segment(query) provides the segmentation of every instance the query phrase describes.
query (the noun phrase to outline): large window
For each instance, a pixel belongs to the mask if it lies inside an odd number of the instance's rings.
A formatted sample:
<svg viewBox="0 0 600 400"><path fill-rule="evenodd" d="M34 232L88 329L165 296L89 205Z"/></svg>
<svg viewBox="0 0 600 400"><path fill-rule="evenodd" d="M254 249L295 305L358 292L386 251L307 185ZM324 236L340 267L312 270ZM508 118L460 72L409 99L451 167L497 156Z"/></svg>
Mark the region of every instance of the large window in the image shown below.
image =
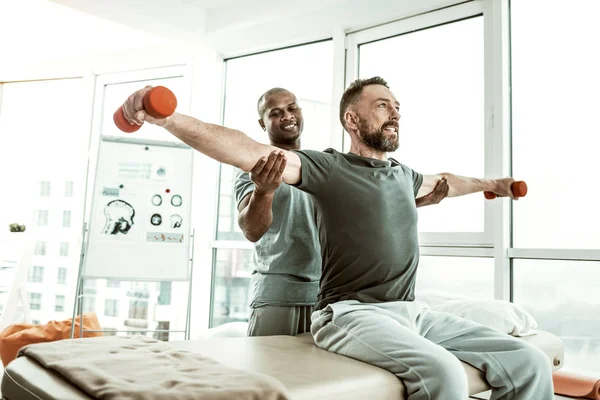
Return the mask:
<svg viewBox="0 0 600 400"><path fill-rule="evenodd" d="M226 62L225 98L224 109L224 125L228 127L238 129L260 143L269 143L268 136L258 125L257 101L264 92L273 87L281 87L289 90L295 94L302 109L304 120L304 127L302 137L302 148L308 149L323 150L330 144L332 90L333 50L331 40L317 43L228 60ZM233 190L233 180L234 168L227 165L221 165L221 174L217 240L245 240L237 224L237 207ZM312 60L303 63L299 60Z"/></svg>
<svg viewBox="0 0 600 400"><path fill-rule="evenodd" d="M414 32L410 30L397 36L358 45L358 77L363 79L375 76L384 78L400 103L400 114L399 149L390 156L420 172L429 174L447 172L467 176L484 177L484 58L483 15L434 26ZM459 198L447 199L438 206L419 209L419 232L484 232L484 198L480 194ZM398 24L399 33L404 30L403 24Z"/></svg>
<svg viewBox="0 0 600 400"><path fill-rule="evenodd" d="M600 249L600 210L598 203L600 188L594 184L600 163L597 152L600 147L600 133L597 122L597 115L600 108L600 59L592 49L597 47L600 29L596 16L600 13L600 2L587 0L572 0L566 5L541 0L511 1L512 60L513 168L515 176L526 180L531 188L527 201L518 202L514 208L514 247L543 248L577 248ZM557 20L562 28L557 29ZM532 20L536 26L532 30Z"/></svg>
<svg viewBox="0 0 600 400"><path fill-rule="evenodd" d="M148 315L148 302L140 300L130 300L129 305L129 318L133 319L137 319L146 320Z"/></svg>
<svg viewBox="0 0 600 400"><path fill-rule="evenodd" d="M215 270L218 274L215 278L215 288L213 294L213 312L212 323L216 326L225 323L243 321L247 320L248 311L251 299L251 287L249 284L249 279L254 268L252 260L253 253L253 249L216 249L216 259Z"/></svg>
<svg viewBox="0 0 600 400"><path fill-rule="evenodd" d="M600 282L600 262L544 260L514 260L514 302L528 310L536 319L540 328L551 332L560 337L565 346L565 368L580 370L588 370L600 374L600 299L598 292L598 282Z"/></svg>
<svg viewBox="0 0 600 400"><path fill-rule="evenodd" d="M65 189L64 196L67 197L73 197L74 183L75 182L69 181L67 182L65 182Z"/></svg>
<svg viewBox="0 0 600 400"><path fill-rule="evenodd" d="M42 303L42 294L40 293L30 292L29 295L30 308L32 311L39 310L41 309Z"/></svg>
<svg viewBox="0 0 600 400"><path fill-rule="evenodd" d="M36 244L34 250L34 255L42 256L46 255L46 242L36 242Z"/></svg>
<svg viewBox="0 0 600 400"><path fill-rule="evenodd" d="M189 282L141 282L121 281L114 277L107 276L99 280L86 279L84 289L85 296L83 310L94 310L98 315L102 329L118 330L117 334L130 334L138 329L154 330L159 326L169 325L172 330L183 331L187 308ZM157 86L165 86L173 92L177 98L177 111L189 115L190 95L192 87L188 68L181 65L169 67L102 75L96 79L96 104L92 130L94 134L94 153L97 153L99 136L107 136L140 140L156 140L181 143L179 139L156 125L146 124L133 135L124 133L116 127L113 121L113 114L130 94L148 85ZM61 183L65 202L70 202L71 193L79 188L79 183L66 180ZM146 221L145 210L136 210L137 224L144 224L144 220L150 227L149 216ZM60 251L70 258L78 256L78 248L66 247ZM167 338L184 337L174 332L164 334ZM97 165L91 164L92 174ZM195 176L196 184L201 177ZM71 227L75 225L71 216Z"/></svg>
<svg viewBox="0 0 600 400"><path fill-rule="evenodd" d="M550 331L561 338L565 346L565 369L600 373L600 304L597 293L600 279L600 212L598 207L599 187L593 184L600 166L597 151L600 146L600 133L597 127L596 116L600 107L600 75L600 60L592 49L597 48L600 29L595 17L600 13L600 2L585 0L573 0L567 5L539 0L510 2L512 103L512 163L514 177L528 181L529 191L527 198L513 204L513 249L509 252L513 259L513 297L515 302L528 309L543 329Z"/></svg>
<svg viewBox="0 0 600 400"><path fill-rule="evenodd" d="M50 182L48 181L44 181L40 182L40 197L50 197Z"/></svg>
<svg viewBox="0 0 600 400"><path fill-rule="evenodd" d="M106 299L105 302L104 316L114 317L118 317L118 300L114 299Z"/></svg>
<svg viewBox="0 0 600 400"><path fill-rule="evenodd" d="M71 225L71 211L67 210L65 210L64 212L63 210L63 215L62 226L65 227L70 227Z"/></svg>
<svg viewBox="0 0 600 400"><path fill-rule="evenodd" d="M67 268L63 267L59 267L58 269L57 276L57 283L60 284L66 284L67 282Z"/></svg>
<svg viewBox="0 0 600 400"><path fill-rule="evenodd" d="M49 214L48 210L36 210L34 213L34 219L35 225L39 227L43 227L48 226L48 222Z"/></svg>
<svg viewBox="0 0 600 400"><path fill-rule="evenodd" d="M257 101L264 92L273 87L282 87L295 94L303 113L304 125L301 143L304 149L323 150L331 146L331 117L333 70L333 42L329 40L295 47L226 60L226 69L223 125L240 130L261 143L269 143L267 134L261 129L258 122ZM240 250L249 246L237 223L238 212L233 189L234 168L226 165L221 165L216 243L215 247L220 247L219 241L233 241L238 244L230 248L220 248L216 251L212 311L212 326L231 320L245 320L248 314L249 278L252 267L250 258L251 250ZM235 261L236 265L245 265L248 272L242 279L233 278L229 272L233 266L226 264L239 259L240 251L245 254L244 261Z"/></svg>
<svg viewBox="0 0 600 400"><path fill-rule="evenodd" d="M62 257L67 257L69 254L69 243L67 242L61 242L60 244L59 255Z"/></svg>
<svg viewBox="0 0 600 400"><path fill-rule="evenodd" d="M124 100L135 91L143 88L147 85L157 86L161 85L166 87L174 93L178 101L178 111L185 107L186 101L189 97L189 88L185 85L189 82L181 76L176 76L178 73L173 73L174 77L169 77L140 81L134 78L133 81L119 82L110 83L104 86L103 108L101 130L103 135L121 137L129 137L130 135L119 130L113 122L113 114L115 110L123 104ZM143 129L138 130L135 134L136 139L148 139L175 142L181 141L159 126L148 124L144 124ZM66 186L65 195L69 192Z"/></svg>
<svg viewBox="0 0 600 400"><path fill-rule="evenodd" d="M78 266L80 231L63 229L63 220L73 227L81 227L83 222L84 193L90 136L90 122L88 117L92 107L91 96L83 78L43 81L6 83L2 85L0 116L0 168L3 187L11 189L0 197L0 226L4 229L9 223L18 222L27 226L27 232L36 243L32 260L31 282L44 282L30 284L31 318L42 323L66 317L60 310L71 311L75 285L74 279ZM66 182L71 182L69 190L69 215L64 215L63 192ZM62 250L69 247L72 251L68 253L76 257L60 257ZM55 277L61 282L66 283L67 294L64 286L58 290ZM69 116L65 118L65 110L69 110ZM53 299L58 299L55 306Z"/></svg>
<svg viewBox="0 0 600 400"><path fill-rule="evenodd" d="M495 25L491 0L461 4L350 34L347 38L346 87L357 78L366 79L377 76L385 79L400 105L399 149L388 155L422 174L433 174L445 172L471 177L491 177L492 163L486 156L493 132L488 121L493 103L491 94L496 86L492 83L494 76L486 58L493 54L495 45L491 27ZM418 296L431 292L474 299L493 299L500 290L495 278L498 266L493 253L495 229L501 226L493 223L494 209L481 193L456 198L446 198L438 205L419 208L419 238L422 249L415 290ZM344 149L350 150L350 137L345 134Z"/></svg>
<svg viewBox="0 0 600 400"><path fill-rule="evenodd" d="M31 266L29 272L29 276L28 281L34 283L42 283L44 279L44 267L42 266Z"/></svg>
<svg viewBox="0 0 600 400"><path fill-rule="evenodd" d="M421 256L417 274L416 289L417 298L420 293L435 293L455 297L463 297L471 299L494 299L494 262L492 258L427 256Z"/></svg>
<svg viewBox="0 0 600 400"><path fill-rule="evenodd" d="M56 295L55 302L55 311L58 312L64 312L65 310L65 296L63 295Z"/></svg>

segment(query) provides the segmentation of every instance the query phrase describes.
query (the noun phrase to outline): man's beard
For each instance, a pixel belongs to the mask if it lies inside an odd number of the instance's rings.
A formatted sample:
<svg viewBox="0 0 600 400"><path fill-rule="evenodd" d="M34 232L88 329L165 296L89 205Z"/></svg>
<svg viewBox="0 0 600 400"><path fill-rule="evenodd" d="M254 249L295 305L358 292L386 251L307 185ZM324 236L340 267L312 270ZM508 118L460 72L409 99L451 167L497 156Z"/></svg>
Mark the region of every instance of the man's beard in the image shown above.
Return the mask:
<svg viewBox="0 0 600 400"><path fill-rule="evenodd" d="M375 150L383 152L392 152L398 149L399 145L398 134L397 132L395 138L391 137L382 130L390 126L398 127L398 125L393 123L386 123L379 129L370 128L364 120L360 120L359 123L359 137L362 142L369 147Z"/></svg>

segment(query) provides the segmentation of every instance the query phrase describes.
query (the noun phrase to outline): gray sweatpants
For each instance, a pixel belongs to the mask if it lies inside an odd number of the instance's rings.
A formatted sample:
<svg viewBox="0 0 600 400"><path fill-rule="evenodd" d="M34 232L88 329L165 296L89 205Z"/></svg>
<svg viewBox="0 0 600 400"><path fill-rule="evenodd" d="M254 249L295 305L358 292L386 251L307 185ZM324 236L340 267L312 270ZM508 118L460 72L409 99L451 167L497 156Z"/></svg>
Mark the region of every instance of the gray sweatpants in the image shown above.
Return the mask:
<svg viewBox="0 0 600 400"><path fill-rule="evenodd" d="M463 400L468 398L468 389L465 371L459 361L463 361L483 371L492 389L491 399L546 400L554 399L550 361L542 351L524 341L495 330L450 314L429 310L419 302L395 302L368 304L350 300L335 303L313 313L311 331L317 345L323 349L372 364L390 371L399 377L405 385L409 399Z"/></svg>
<svg viewBox="0 0 600 400"><path fill-rule="evenodd" d="M248 328L248 336L292 335L293 336L310 331L311 321L311 315L314 310L314 306L264 306L251 309Z"/></svg>

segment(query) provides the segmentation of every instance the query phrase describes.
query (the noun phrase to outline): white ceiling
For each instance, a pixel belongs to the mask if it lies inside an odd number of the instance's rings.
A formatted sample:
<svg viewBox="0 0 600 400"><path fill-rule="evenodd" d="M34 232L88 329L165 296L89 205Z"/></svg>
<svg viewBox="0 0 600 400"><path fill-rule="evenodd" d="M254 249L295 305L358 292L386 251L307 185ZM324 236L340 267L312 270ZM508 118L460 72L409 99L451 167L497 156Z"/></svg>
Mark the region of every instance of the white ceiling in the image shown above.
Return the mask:
<svg viewBox="0 0 600 400"><path fill-rule="evenodd" d="M135 29L143 30L172 40L188 40L192 37L199 37L205 34L238 29L309 12L345 2L346 0L305 0L293 2L283 2L279 0L49 0L55 3L108 20L125 24Z"/></svg>
<svg viewBox="0 0 600 400"><path fill-rule="evenodd" d="M115 53L157 46L167 47L176 45L184 48L204 46L226 56L236 55L331 37L343 31L371 26L460 2L465 0L304 0L292 2L277 0L0 0L0 12L3 16L0 26L0 37L11 39L2 41L0 56L0 81L3 77L2 71L7 65L17 72L21 66L48 59L61 60Z"/></svg>
<svg viewBox="0 0 600 400"><path fill-rule="evenodd" d="M0 2L0 12L2 19L0 26L0 38L2 38L2 49L0 56L4 62L14 62L20 60L25 63L32 60L91 54L99 52L111 52L156 45L166 42L164 38L149 31L139 31L126 24L110 20L62 6L47 0L19 0Z"/></svg>
<svg viewBox="0 0 600 400"><path fill-rule="evenodd" d="M286 21L289 23L299 15L304 15L313 11L326 9L348 1L346 0L306 0L291 2L286 2L278 0L259 0L240 2L237 4L236 0L229 0L224 3L232 3L211 7L207 7L207 33L222 32L275 22ZM206 0L194 0L198 3L204 3ZM213 1L207 1L209 4Z"/></svg>
<svg viewBox="0 0 600 400"><path fill-rule="evenodd" d="M49 0L56 4L91 15L98 17L107 21L116 22L128 26L133 29L155 35L167 40L186 40L191 37L202 37L205 32L206 9L200 6L197 1L191 0Z"/></svg>
<svg viewBox="0 0 600 400"><path fill-rule="evenodd" d="M235 6L241 6L250 2L247 0L181 0L181 1L194 4L199 7L206 9L212 9L229 8Z"/></svg>
<svg viewBox="0 0 600 400"><path fill-rule="evenodd" d="M287 2L279 0L49 0L56 3L111 21L126 25L136 30L143 31L171 41L191 43L205 39L219 52L226 54L244 52L245 46L252 50L278 43L301 41L305 38L330 38L337 29L362 28L445 6L462 2L467 0L306 0Z"/></svg>

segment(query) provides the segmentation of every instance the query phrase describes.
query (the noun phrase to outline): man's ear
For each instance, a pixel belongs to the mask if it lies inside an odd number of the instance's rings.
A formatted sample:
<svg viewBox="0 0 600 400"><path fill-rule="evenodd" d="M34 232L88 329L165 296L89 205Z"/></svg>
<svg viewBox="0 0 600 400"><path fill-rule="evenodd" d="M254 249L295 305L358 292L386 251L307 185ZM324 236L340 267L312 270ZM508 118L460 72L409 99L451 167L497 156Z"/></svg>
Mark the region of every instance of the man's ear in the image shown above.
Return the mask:
<svg viewBox="0 0 600 400"><path fill-rule="evenodd" d="M259 125L260 125L262 130L265 131L266 131L266 127L263 120L262 119L262 118L258 120Z"/></svg>
<svg viewBox="0 0 600 400"><path fill-rule="evenodd" d="M357 130L358 128L358 117L354 112L350 111L346 111L344 115L345 120L346 124L347 127L352 130Z"/></svg>

